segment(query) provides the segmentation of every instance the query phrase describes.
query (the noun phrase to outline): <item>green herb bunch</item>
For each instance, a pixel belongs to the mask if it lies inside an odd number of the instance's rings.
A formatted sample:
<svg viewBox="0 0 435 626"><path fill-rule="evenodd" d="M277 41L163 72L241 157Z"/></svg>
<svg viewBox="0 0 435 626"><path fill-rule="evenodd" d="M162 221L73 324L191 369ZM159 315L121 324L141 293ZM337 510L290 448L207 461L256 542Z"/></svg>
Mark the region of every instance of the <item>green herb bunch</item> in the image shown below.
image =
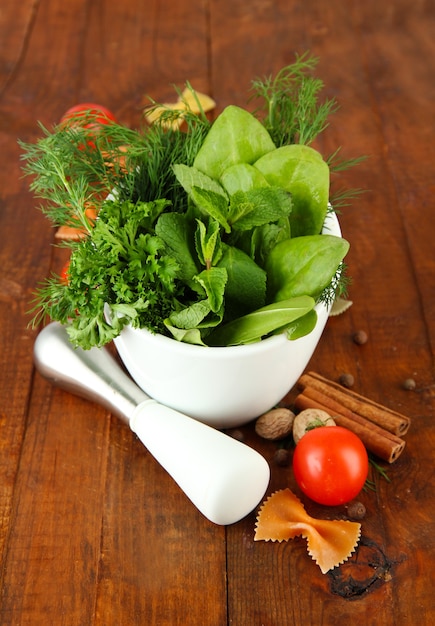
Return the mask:
<svg viewBox="0 0 435 626"><path fill-rule="evenodd" d="M270 177L282 149L291 148L285 155L291 169L302 160L311 172L316 195L320 185L324 197L326 164L312 149L304 146L326 127L326 118L336 107L331 101L318 104L319 81L308 75L317 61L303 56L272 79L253 81L254 94L264 101L267 112L251 114L237 107L229 107L211 124L203 114L182 111L186 130L175 130L160 122L136 131L111 122L96 129L87 123L43 129L43 136L34 144L21 143L25 173L32 176L31 189L43 201L41 208L55 226L72 225L87 233L82 239L61 244L72 248L67 280L53 274L41 284L35 296L33 324L39 324L46 315L65 324L72 342L86 349L104 345L119 334L126 323L199 345L234 345L255 341L273 333L286 331L290 339L310 332L316 321L314 307L317 301L331 301L343 281L343 258L349 244L338 238L325 239L318 231L297 233L298 206L306 206L321 225L325 216L311 198L301 197ZM284 253L295 255L300 268L291 279L291 287L278 255L272 252L280 244ZM164 120L181 114L168 109ZM95 208L98 216L95 220L89 209ZM306 257L305 243L312 245ZM326 212L327 196L321 210Z"/></svg>

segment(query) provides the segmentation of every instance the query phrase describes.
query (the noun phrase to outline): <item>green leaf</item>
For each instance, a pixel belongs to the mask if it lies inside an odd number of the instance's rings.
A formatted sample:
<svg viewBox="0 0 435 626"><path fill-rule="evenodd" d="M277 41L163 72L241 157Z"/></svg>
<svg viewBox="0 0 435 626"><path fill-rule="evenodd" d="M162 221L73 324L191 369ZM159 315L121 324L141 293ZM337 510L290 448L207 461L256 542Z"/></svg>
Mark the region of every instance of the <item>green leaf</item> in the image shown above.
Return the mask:
<svg viewBox="0 0 435 626"><path fill-rule="evenodd" d="M262 338L267 336L277 329L285 327L295 320L305 315L314 307L315 303L313 299L307 296L286 300L263 307L258 310L234 320L220 327L212 332L207 338L207 344L215 346L225 346L246 344L258 341Z"/></svg>
<svg viewBox="0 0 435 626"><path fill-rule="evenodd" d="M263 306L265 302L266 286L266 272L261 268L246 254L241 250L235 247L224 245L224 253L217 267L225 268L228 276L228 280L225 292L226 313L226 318L233 318Z"/></svg>
<svg viewBox="0 0 435 626"><path fill-rule="evenodd" d="M218 221L220 225L224 228L225 232L230 233L231 229L227 220L228 206L228 202L227 198L218 193L193 186L191 192L191 197L196 206L202 211Z"/></svg>
<svg viewBox="0 0 435 626"><path fill-rule="evenodd" d="M255 227L271 223L290 215L292 207L291 197L284 189L268 187L266 188L253 189L246 192L240 191L231 196L230 201L228 220L234 230L250 230Z"/></svg>
<svg viewBox="0 0 435 626"><path fill-rule="evenodd" d="M178 341L196 345L207 346L202 339L201 332L198 328L190 329L181 329L173 326L167 321L165 321L165 326L172 335L174 339L178 340Z"/></svg>
<svg viewBox="0 0 435 626"><path fill-rule="evenodd" d="M269 184L259 170L249 163L237 163L224 171L221 177L220 182L230 196L239 191L248 191L254 188L269 187Z"/></svg>
<svg viewBox="0 0 435 626"><path fill-rule="evenodd" d="M280 242L291 237L289 218L283 218L274 223L257 227L252 231L251 246L251 251L250 256L263 268L267 258L273 248Z"/></svg>
<svg viewBox="0 0 435 626"><path fill-rule="evenodd" d="M270 184L282 188L291 193L293 206L290 218L292 237L315 234L320 234L328 208L329 190L329 168L319 152L307 146L294 144L281 147L259 159L254 165L259 169Z"/></svg>
<svg viewBox="0 0 435 626"><path fill-rule="evenodd" d="M198 327L201 324L211 311L211 307L208 300L201 300L176 312L172 312L167 321L172 325L178 328L184 329L186 330ZM167 325L166 321L164 325Z"/></svg>
<svg viewBox="0 0 435 626"><path fill-rule="evenodd" d="M198 169L212 178L219 180L224 171L229 167L238 163L253 163L263 155L276 148L269 134L262 124L249 112L237 106L230 105L216 118L202 145L195 158L193 165Z"/></svg>
<svg viewBox="0 0 435 626"><path fill-rule="evenodd" d="M317 323L318 317L315 308L308 312L308 313L297 319L289 325L284 329L289 340L294 340L298 339L307 335L314 330Z"/></svg>
<svg viewBox="0 0 435 626"><path fill-rule="evenodd" d="M174 173L177 179L187 193L191 194L193 187L196 187L208 191L222 195L226 199L227 195L223 187L214 179L192 166L190 167L183 164L177 164L173 166Z"/></svg>
<svg viewBox="0 0 435 626"><path fill-rule="evenodd" d="M194 247L192 231L192 226L185 215L176 213L163 213L159 218L156 224L155 230L157 235L161 238L170 254L177 262L180 268L178 274L179 278L191 286L193 278L198 272L198 268L194 253Z"/></svg>
<svg viewBox="0 0 435 626"><path fill-rule="evenodd" d="M209 269L205 270L195 277L195 280L199 282L206 292L211 311L215 313L219 312L222 309L224 301L225 287L228 277L226 269L221 267L212 267Z"/></svg>
<svg viewBox="0 0 435 626"><path fill-rule="evenodd" d="M266 268L268 284L268 300L276 302L297 296L308 295L317 298L320 294L330 283L349 248L349 243L340 237L325 234L293 238L279 243L274 247L266 261Z"/></svg>
<svg viewBox="0 0 435 626"><path fill-rule="evenodd" d="M197 220L197 228L195 236L196 249L200 262L208 268L218 262L222 255L219 223L215 220L211 219L207 227L201 220Z"/></svg>

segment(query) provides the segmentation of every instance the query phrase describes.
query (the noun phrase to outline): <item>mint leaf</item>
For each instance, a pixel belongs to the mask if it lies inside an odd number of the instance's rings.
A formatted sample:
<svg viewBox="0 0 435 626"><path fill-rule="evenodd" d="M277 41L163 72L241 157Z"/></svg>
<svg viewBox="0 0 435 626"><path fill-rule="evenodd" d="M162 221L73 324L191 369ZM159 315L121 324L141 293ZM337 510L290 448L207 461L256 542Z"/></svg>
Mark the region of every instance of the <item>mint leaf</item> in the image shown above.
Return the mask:
<svg viewBox="0 0 435 626"><path fill-rule="evenodd" d="M263 268L267 258L273 248L280 242L291 237L289 218L286 217L279 220L275 223L263 225L255 228L252 232L250 243L250 256Z"/></svg>
<svg viewBox="0 0 435 626"><path fill-rule="evenodd" d="M223 187L215 180L194 167L190 167L183 164L177 164L173 166L173 170L178 181L187 193L191 194L193 187L196 187L208 191L222 195L226 199L227 195Z"/></svg>
<svg viewBox="0 0 435 626"><path fill-rule="evenodd" d="M202 343L202 331L218 326L222 322L223 316L223 310L213 313L211 309L209 300L201 300L181 310L171 313L169 317L165 320L165 326L172 334L177 339L185 341L188 336L190 343Z"/></svg>
<svg viewBox="0 0 435 626"><path fill-rule="evenodd" d="M228 275L226 269L219 267L212 267L209 269L205 270L195 277L195 280L199 282L206 292L211 311L215 313L219 312L222 309L224 301L225 286L227 282Z"/></svg>
<svg viewBox="0 0 435 626"><path fill-rule="evenodd" d="M255 227L275 222L281 218L290 216L292 206L290 194L284 190L279 188L266 187L254 189L245 192L239 191L231 196L228 217L228 221L234 230L249 230Z"/></svg>
<svg viewBox="0 0 435 626"><path fill-rule="evenodd" d="M231 229L227 221L228 207L228 202L227 198L213 191L202 189L199 187L193 186L191 190L191 197L196 206L202 211L218 221L219 223L224 229L226 233L230 233Z"/></svg>
<svg viewBox="0 0 435 626"><path fill-rule="evenodd" d="M200 262L208 268L218 262L222 255L220 232L219 223L215 220L211 219L207 227L201 220L197 220L197 228L195 236L196 249Z"/></svg>

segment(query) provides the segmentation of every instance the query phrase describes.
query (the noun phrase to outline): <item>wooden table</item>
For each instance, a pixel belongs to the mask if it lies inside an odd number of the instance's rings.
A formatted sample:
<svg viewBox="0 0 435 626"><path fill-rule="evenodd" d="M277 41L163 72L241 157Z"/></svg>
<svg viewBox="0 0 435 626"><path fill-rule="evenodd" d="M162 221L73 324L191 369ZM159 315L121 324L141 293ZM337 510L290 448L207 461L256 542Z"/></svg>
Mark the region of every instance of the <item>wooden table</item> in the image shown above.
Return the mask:
<svg viewBox="0 0 435 626"><path fill-rule="evenodd" d="M435 623L434 579L435 309L434 200L435 7L429 0L367 0L363 2L273 0L161 1L2 0L0 11L0 233L1 404L0 423L0 623L4 625L101 625L266 626L338 624L420 625ZM309 367L335 380L345 371L355 376L355 390L412 418L405 452L388 470L389 482L375 475L376 491L363 492L360 498L366 506L361 547L349 563L324 576L308 555L303 538L277 544L253 541L256 511L231 527L214 526L197 511L126 426L102 408L51 386L34 371L32 349L37 330L29 329L29 304L37 282L60 264L59 252L53 248L53 230L39 210L20 172L18 138L32 142L40 135L37 120L50 127L74 102L87 101L105 103L124 124L137 128L148 95L163 102L174 98L173 84L183 87L185 81L216 99L217 112L230 103L245 105L251 79L276 72L307 49L320 58L317 74L325 83L325 96L336 97L341 107L319 144L326 155L340 145L344 156L369 155L367 162L342 174L340 185L368 190L340 215L343 232L352 244L348 260L352 306L344 315L331 319ZM273 465L274 444L260 441L251 424L243 429L245 441L262 452L271 463L272 477L268 492L295 485L290 469ZM366 330L370 341L360 347L351 340L354 331ZM410 377L417 383L414 391L405 390L401 384ZM316 508L315 512L326 517L344 512Z"/></svg>

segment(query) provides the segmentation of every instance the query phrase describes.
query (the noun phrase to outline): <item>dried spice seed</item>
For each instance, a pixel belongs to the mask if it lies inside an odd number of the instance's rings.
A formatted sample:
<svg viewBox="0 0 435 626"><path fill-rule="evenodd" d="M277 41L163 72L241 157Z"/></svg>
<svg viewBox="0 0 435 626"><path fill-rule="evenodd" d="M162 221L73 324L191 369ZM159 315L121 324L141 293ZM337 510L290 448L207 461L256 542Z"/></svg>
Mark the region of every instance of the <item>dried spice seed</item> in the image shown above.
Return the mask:
<svg viewBox="0 0 435 626"><path fill-rule="evenodd" d="M339 383L343 386L347 388L349 388L353 386L355 381L354 382L354 377L352 374L348 373L344 373L340 375L339 379Z"/></svg>
<svg viewBox="0 0 435 626"><path fill-rule="evenodd" d="M243 442L245 438L244 433L239 429L232 429L228 431L227 430L227 434L238 441Z"/></svg>
<svg viewBox="0 0 435 626"><path fill-rule="evenodd" d="M355 332L353 336L353 340L355 344L360 345L364 345L368 340L368 335L364 330L360 330L356 332Z"/></svg>
<svg viewBox="0 0 435 626"><path fill-rule="evenodd" d="M408 378L404 380L402 385L405 390L415 390L416 386L416 383L414 379L412 378Z"/></svg>
<svg viewBox="0 0 435 626"><path fill-rule="evenodd" d="M288 450L284 448L279 448L279 449L275 451L273 459L275 464L278 466L282 467L286 467L289 465L290 461L290 454Z"/></svg>
<svg viewBox="0 0 435 626"><path fill-rule="evenodd" d="M358 501L353 501L347 508L347 514L350 519L355 520L360 520L364 518L366 514L366 508L363 503Z"/></svg>

